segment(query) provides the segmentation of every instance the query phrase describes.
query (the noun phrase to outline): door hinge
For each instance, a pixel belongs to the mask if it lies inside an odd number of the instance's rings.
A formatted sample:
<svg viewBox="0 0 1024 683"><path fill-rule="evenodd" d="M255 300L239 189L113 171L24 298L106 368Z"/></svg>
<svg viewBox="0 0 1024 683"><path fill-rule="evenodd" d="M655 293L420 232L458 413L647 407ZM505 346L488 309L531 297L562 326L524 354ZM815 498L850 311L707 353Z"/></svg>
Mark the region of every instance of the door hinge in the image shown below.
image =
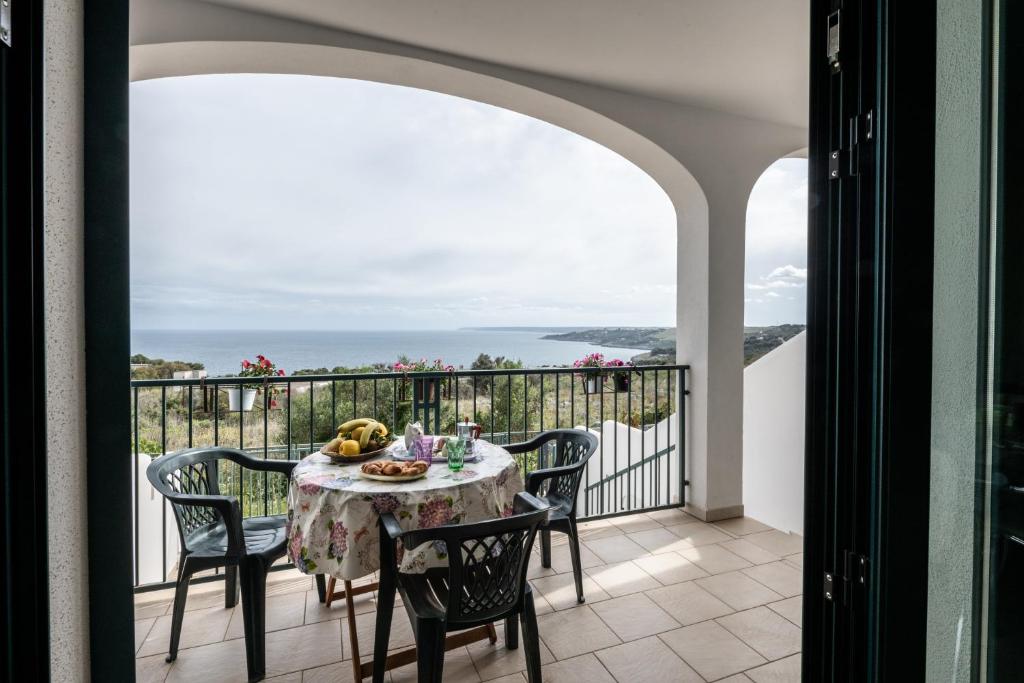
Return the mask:
<svg viewBox="0 0 1024 683"><path fill-rule="evenodd" d="M850 551L844 551L846 570L844 580L848 583L862 586L866 585L867 577L867 560L866 556L857 554Z"/></svg>
<svg viewBox="0 0 1024 683"><path fill-rule="evenodd" d="M0 42L8 47L12 47L11 12L11 4L14 0L0 0Z"/></svg>
<svg viewBox="0 0 1024 683"><path fill-rule="evenodd" d="M865 113L849 119L846 138L849 144L848 149L836 149L829 152L828 174L829 180L836 180L842 177L852 177L858 175L859 171L861 151L866 144L873 143L875 135L873 109Z"/></svg>
<svg viewBox="0 0 1024 683"><path fill-rule="evenodd" d="M843 575L837 578L842 579L842 593L838 596L844 606L850 603L855 589L866 587L867 577L867 557L847 550L843 552ZM836 574L827 570L824 574L823 591L824 599L828 602L836 602L837 597L836 590Z"/></svg>
<svg viewBox="0 0 1024 683"><path fill-rule="evenodd" d="M839 72L841 67L839 62L840 46L840 11L838 9L828 16L827 33L827 55L832 74Z"/></svg>

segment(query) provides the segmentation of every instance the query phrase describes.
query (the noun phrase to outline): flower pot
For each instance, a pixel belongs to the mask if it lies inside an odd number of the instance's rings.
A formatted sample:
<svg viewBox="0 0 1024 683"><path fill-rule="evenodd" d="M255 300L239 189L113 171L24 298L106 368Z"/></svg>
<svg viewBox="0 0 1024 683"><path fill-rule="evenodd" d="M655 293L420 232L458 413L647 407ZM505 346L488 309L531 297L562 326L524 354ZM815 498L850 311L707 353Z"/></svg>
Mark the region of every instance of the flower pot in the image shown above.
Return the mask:
<svg viewBox="0 0 1024 683"><path fill-rule="evenodd" d="M630 387L630 372L617 372L613 375L614 391L619 392L628 392Z"/></svg>
<svg viewBox="0 0 1024 683"><path fill-rule="evenodd" d="M229 388L225 390L228 396L229 404L229 411L236 412L240 410L245 411L251 411L257 394L259 390L252 388Z"/></svg>
<svg viewBox="0 0 1024 683"><path fill-rule="evenodd" d="M583 378L584 388L586 394L598 394L602 392L603 378L599 375L588 375Z"/></svg>

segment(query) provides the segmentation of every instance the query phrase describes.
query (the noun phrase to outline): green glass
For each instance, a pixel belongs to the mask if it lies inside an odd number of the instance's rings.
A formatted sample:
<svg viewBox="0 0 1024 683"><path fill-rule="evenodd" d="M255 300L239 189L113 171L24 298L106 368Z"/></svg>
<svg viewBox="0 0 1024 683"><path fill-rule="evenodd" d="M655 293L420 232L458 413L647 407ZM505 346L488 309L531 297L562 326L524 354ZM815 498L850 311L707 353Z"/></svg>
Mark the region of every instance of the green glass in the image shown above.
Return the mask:
<svg viewBox="0 0 1024 683"><path fill-rule="evenodd" d="M447 460L448 468L453 471L459 471L463 468L466 445L466 439L456 436L454 437L449 437L446 442Z"/></svg>

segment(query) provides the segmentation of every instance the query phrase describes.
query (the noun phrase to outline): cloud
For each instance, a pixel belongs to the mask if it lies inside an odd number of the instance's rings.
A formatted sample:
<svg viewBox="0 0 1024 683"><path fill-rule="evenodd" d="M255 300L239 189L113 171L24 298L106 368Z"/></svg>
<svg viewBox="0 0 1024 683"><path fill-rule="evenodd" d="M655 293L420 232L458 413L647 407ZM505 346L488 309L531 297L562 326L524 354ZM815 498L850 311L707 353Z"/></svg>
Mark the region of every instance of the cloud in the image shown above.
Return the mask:
<svg viewBox="0 0 1024 683"><path fill-rule="evenodd" d="M676 216L669 198L649 176L619 155L574 133L514 112L433 92L347 79L251 74L156 79L131 83L131 262L132 320L134 328L418 329L480 325L673 325L676 321ZM784 158L768 169L752 190L747 209L746 318L751 324L802 322L806 255L806 161ZM775 291L797 293L797 301L753 294Z"/></svg>
<svg viewBox="0 0 1024 683"><path fill-rule="evenodd" d="M576 134L517 113L433 92L353 80L282 75L218 75L144 81L131 84L131 221L132 310L134 327L336 329L428 328L479 325L673 325L675 320L676 218L670 199L651 178L621 156Z"/></svg>
<svg viewBox="0 0 1024 683"><path fill-rule="evenodd" d="M802 159L781 159L768 168L755 185L748 200L745 261L747 298L745 309L745 324L754 326L784 323L802 323L806 320L807 236L807 161Z"/></svg>
<svg viewBox="0 0 1024 683"><path fill-rule="evenodd" d="M806 286L807 274L807 268L799 268L792 265L786 265L774 269L766 276L761 277L759 283L747 283L747 288L753 290L764 290L794 288L802 288ZM770 291L769 295L779 296Z"/></svg>

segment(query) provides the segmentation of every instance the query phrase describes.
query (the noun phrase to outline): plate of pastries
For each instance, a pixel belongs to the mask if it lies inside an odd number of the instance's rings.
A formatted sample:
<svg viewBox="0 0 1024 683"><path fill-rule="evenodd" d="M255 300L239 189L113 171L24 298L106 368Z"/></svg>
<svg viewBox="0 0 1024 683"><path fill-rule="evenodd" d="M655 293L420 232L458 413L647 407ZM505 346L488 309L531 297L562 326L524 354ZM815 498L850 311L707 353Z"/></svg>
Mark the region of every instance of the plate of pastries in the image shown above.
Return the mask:
<svg viewBox="0 0 1024 683"><path fill-rule="evenodd" d="M361 476L364 478L388 482L412 481L426 476L429 465L424 461L402 462L378 460L364 463L360 469Z"/></svg>

